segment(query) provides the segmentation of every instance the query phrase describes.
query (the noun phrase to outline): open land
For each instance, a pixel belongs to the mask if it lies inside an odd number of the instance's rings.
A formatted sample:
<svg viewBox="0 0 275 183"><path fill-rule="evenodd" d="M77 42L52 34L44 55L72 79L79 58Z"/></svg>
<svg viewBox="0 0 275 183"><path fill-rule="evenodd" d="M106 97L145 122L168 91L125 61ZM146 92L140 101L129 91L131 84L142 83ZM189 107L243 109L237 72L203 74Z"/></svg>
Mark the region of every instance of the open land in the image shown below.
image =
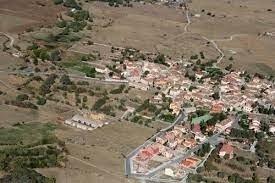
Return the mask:
<svg viewBox="0 0 275 183"><path fill-rule="evenodd" d="M153 180L183 180L193 173L195 181L212 180L225 182L236 173L246 179L255 178L266 179L274 174L274 133L270 129L274 129L274 81L271 76L275 76L275 13L270 8L274 6L274 0L244 0L240 1L222 0L214 3L210 0L194 0L185 7L167 6L162 3L147 3L132 2L133 7L120 6L115 7L103 2L79 1L83 9L73 8L66 8L61 4L55 5L52 0L0 0L0 129L4 133L0 134L1 149L5 153L10 151L9 146L14 147L14 156L17 160L8 165L9 171L24 158L36 162L25 166L50 178L54 177L57 182L65 183L74 182L133 183L137 181L131 177ZM221 145L234 149L228 153L229 159L221 153ZM0 178L7 174L7 169L1 168ZM9 160L7 156L0 156L1 163ZM38 154L47 150L40 160ZM194 122L198 126L199 131L194 130ZM253 152L253 143L258 145ZM246 140L237 134L244 134ZM30 140L36 138L34 145ZM24 157L24 152L31 154ZM228 132L232 126L233 132ZM264 129L263 125L270 126Z"/></svg>

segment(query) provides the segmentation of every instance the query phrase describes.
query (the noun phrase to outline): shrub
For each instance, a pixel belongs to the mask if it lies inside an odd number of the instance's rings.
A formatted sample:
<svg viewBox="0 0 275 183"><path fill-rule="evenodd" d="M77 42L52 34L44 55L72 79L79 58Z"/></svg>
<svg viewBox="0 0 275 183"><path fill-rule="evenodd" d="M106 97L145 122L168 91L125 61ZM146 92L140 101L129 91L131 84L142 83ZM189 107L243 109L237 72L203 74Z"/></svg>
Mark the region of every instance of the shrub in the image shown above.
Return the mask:
<svg viewBox="0 0 275 183"><path fill-rule="evenodd" d="M29 96L25 94L19 94L18 96L17 94L16 100L19 101L24 101L29 99Z"/></svg>
<svg viewBox="0 0 275 183"><path fill-rule="evenodd" d="M37 105L45 105L46 103L46 99L42 97L38 97L37 100Z"/></svg>
<svg viewBox="0 0 275 183"><path fill-rule="evenodd" d="M63 0L53 0L54 2L54 4L59 5L57 4L62 4L63 2Z"/></svg>

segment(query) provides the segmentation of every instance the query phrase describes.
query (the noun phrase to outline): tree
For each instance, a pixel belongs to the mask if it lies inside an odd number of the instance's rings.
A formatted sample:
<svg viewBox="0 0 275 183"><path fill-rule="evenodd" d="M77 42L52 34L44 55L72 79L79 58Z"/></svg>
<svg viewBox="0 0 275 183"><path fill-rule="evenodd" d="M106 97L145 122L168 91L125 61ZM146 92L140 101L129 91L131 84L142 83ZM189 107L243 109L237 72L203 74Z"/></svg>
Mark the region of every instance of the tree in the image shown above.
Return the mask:
<svg viewBox="0 0 275 183"><path fill-rule="evenodd" d="M232 69L233 65L231 64L230 64L224 68L226 69L224 70L230 71Z"/></svg>
<svg viewBox="0 0 275 183"><path fill-rule="evenodd" d="M162 64L168 66L168 63L167 65L166 60L164 54L160 54L154 59L154 63Z"/></svg>
<svg viewBox="0 0 275 183"><path fill-rule="evenodd" d="M85 104L88 100L87 96L83 96L82 102L83 101Z"/></svg>
<svg viewBox="0 0 275 183"><path fill-rule="evenodd" d="M220 98L219 92L215 92L212 96L214 99L215 100L219 100Z"/></svg>
<svg viewBox="0 0 275 183"><path fill-rule="evenodd" d="M37 100L37 105L45 105L46 103L46 99L42 97L38 97Z"/></svg>
<svg viewBox="0 0 275 183"><path fill-rule="evenodd" d="M62 75L60 79L60 83L62 83L64 85L71 85L72 83L72 82L69 77L70 76L63 74L65 75Z"/></svg>
<svg viewBox="0 0 275 183"><path fill-rule="evenodd" d="M49 59L52 61L60 61L61 60L60 51L58 50L54 50L50 52L49 55Z"/></svg>
<svg viewBox="0 0 275 183"><path fill-rule="evenodd" d="M54 4L59 5L57 4L62 4L63 2L63 0L53 0L54 2Z"/></svg>
<svg viewBox="0 0 275 183"><path fill-rule="evenodd" d="M225 177L225 173L223 172L217 172L217 177L222 178L224 178Z"/></svg>
<svg viewBox="0 0 275 183"><path fill-rule="evenodd" d="M77 4L75 0L68 0L64 1L63 5L66 7L73 8L80 10L81 10L81 7Z"/></svg>
<svg viewBox="0 0 275 183"><path fill-rule="evenodd" d="M198 59L198 55L196 54L197 55L193 55L189 58L192 60L194 60Z"/></svg>
<svg viewBox="0 0 275 183"><path fill-rule="evenodd" d="M274 178L271 176L270 175L267 179L267 183L275 183L275 178Z"/></svg>
<svg viewBox="0 0 275 183"><path fill-rule="evenodd" d="M24 101L29 99L29 96L25 94L19 94L18 96L17 94L16 100L19 101Z"/></svg>

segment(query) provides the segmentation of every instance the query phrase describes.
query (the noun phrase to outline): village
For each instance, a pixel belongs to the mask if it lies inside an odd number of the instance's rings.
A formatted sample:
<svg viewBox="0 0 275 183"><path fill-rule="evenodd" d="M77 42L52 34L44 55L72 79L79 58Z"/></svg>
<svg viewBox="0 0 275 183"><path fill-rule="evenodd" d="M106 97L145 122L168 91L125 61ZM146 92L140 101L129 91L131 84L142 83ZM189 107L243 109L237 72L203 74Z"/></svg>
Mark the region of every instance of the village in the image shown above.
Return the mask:
<svg viewBox="0 0 275 183"><path fill-rule="evenodd" d="M106 78L104 79L114 82L125 82L130 86L145 91L153 90L157 92L148 102L157 106L162 104L165 98L170 100L169 108L162 113L175 117L167 128L161 130L128 155L125 161L125 174L142 180L167 181L180 181L185 182L190 173L196 174L198 169L203 166L213 151L218 148L217 155L222 159L232 159L235 155L235 149L245 149L254 154L257 142L257 138L267 138L275 134L274 116L275 94L274 82L256 74L252 76L245 72L237 72L231 69L223 70L217 67L212 63L206 63L206 67L202 64L198 63L197 58L194 62L173 61L169 62L167 58L161 56L162 64L156 63L150 59L138 62L133 60L134 56L139 52L133 49L129 51L131 53L128 58L120 62L116 62L115 68L116 73L109 69L102 71ZM87 130L91 130L109 123L104 122L103 118L98 118L90 121L86 114L80 117L76 115L70 120L64 123ZM137 110L133 108L129 107L122 117L127 120L136 115ZM234 137L241 137L248 140L243 141L237 141ZM251 138L251 136L256 136L256 138ZM263 128L264 124L267 128ZM100 125L98 121L101 120Z"/></svg>

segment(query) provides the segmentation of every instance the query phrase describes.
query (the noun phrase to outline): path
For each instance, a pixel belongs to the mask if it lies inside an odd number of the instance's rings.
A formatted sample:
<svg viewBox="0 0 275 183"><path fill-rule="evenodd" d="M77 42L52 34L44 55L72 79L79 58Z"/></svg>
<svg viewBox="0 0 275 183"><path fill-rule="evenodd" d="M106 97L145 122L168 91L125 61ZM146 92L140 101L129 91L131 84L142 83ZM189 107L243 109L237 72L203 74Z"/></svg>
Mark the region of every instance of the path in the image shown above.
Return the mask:
<svg viewBox="0 0 275 183"><path fill-rule="evenodd" d="M10 35L6 33L2 32L0 32L0 35L3 35L9 39L10 41L9 47L12 48L13 48L14 43L15 39Z"/></svg>
<svg viewBox="0 0 275 183"><path fill-rule="evenodd" d="M201 36L203 39L211 43L212 43L213 47L219 52L220 56L217 60L217 64L219 64L222 60L224 57L225 56L223 52L218 46L214 40L211 40L205 37L206 36Z"/></svg>
<svg viewBox="0 0 275 183"><path fill-rule="evenodd" d="M189 11L187 8L185 15L186 15L187 23L184 28L184 33L188 32L188 27L191 23L191 21L189 15Z"/></svg>

